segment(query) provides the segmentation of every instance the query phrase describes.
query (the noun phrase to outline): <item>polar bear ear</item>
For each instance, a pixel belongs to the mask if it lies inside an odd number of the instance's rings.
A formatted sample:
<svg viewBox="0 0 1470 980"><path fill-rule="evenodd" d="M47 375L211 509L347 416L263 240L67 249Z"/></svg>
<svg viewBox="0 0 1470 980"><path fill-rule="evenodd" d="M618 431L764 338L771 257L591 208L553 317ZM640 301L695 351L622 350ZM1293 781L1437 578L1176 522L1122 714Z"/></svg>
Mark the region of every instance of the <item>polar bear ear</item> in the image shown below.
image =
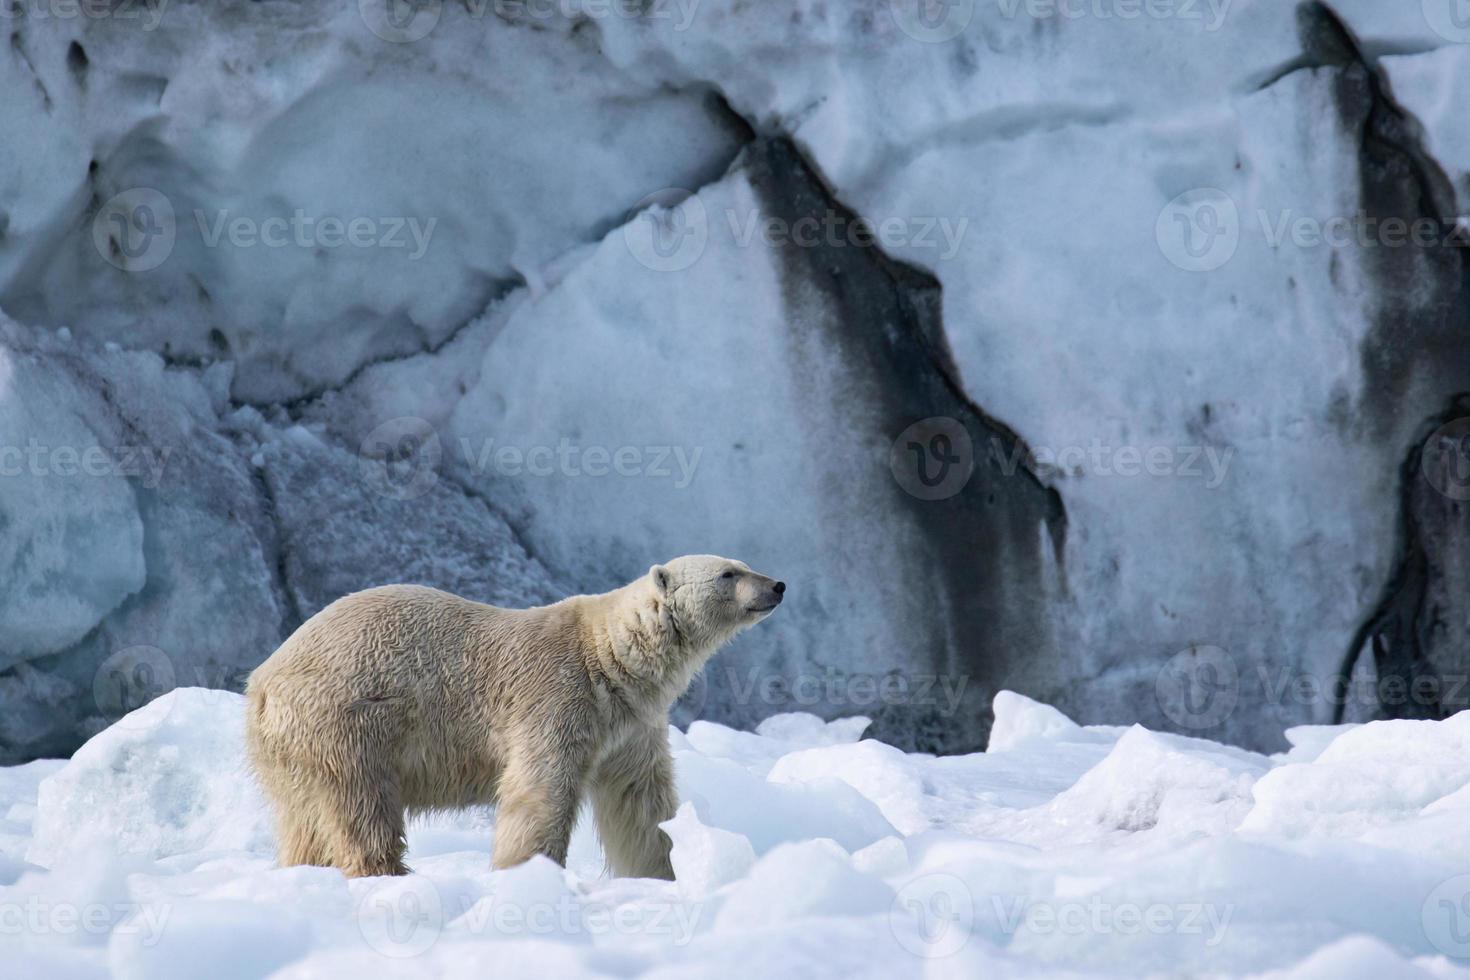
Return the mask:
<svg viewBox="0 0 1470 980"><path fill-rule="evenodd" d="M661 594L667 594L669 583L669 571L665 566L656 564L650 568L649 575L657 591Z"/></svg>

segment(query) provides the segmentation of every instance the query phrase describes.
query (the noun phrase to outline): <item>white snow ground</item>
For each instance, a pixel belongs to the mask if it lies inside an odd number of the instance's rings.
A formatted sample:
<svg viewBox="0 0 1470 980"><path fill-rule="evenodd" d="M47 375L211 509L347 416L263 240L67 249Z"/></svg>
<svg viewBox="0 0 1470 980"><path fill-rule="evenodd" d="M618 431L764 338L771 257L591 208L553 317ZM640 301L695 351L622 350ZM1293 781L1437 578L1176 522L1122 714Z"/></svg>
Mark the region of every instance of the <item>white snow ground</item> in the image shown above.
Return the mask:
<svg viewBox="0 0 1470 980"><path fill-rule="evenodd" d="M700 721L674 736L682 807L670 823L677 882L606 878L591 827L579 826L567 871L541 859L507 872L489 870L494 817L474 811L415 824L410 834L411 877L347 880L331 868L275 868L269 818L241 762L242 698L230 693L186 687L163 696L97 735L70 759L0 769L0 968L5 977L252 977L711 976L896 977L1227 975L1310 977L1470 976L1470 885L1470 712L1442 721L1291 729L1292 750L1271 758L1217 743L1131 728L1079 727L1054 709L1006 691L997 697L992 752L960 757L909 755L861 736L861 718L825 723L810 715L776 715L751 734Z"/></svg>

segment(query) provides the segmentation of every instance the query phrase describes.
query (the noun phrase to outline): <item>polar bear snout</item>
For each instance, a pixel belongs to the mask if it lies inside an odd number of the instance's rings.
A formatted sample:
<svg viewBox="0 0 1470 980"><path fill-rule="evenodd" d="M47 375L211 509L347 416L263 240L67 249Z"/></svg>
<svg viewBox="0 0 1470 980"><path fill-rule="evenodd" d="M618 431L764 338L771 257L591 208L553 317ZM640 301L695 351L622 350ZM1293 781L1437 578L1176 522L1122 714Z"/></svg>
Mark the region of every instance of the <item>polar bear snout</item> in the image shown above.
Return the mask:
<svg viewBox="0 0 1470 980"><path fill-rule="evenodd" d="M762 583L763 587L753 603L748 606L748 611L755 613L770 612L783 601L786 585L783 581L775 581L765 578Z"/></svg>

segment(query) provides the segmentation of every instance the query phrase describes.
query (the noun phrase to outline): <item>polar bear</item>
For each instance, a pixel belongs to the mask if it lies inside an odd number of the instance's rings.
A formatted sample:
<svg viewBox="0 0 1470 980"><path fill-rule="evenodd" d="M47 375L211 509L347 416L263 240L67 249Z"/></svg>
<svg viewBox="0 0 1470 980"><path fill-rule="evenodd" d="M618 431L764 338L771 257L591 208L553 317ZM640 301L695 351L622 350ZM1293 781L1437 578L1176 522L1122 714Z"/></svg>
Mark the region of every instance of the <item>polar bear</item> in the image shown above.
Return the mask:
<svg viewBox="0 0 1470 980"><path fill-rule="evenodd" d="M492 803L498 808L492 863L502 869L541 853L563 864L583 794L589 795L609 866L618 875L672 879L668 839L657 824L674 816L676 800L667 735L668 709L718 647L771 613L783 600L786 585L731 559L697 554L674 559L620 589L524 610L501 609L424 586L390 584L340 598L303 623L248 679L246 735L250 762L276 814L280 865L332 865L350 876L405 874L404 814Z"/></svg>

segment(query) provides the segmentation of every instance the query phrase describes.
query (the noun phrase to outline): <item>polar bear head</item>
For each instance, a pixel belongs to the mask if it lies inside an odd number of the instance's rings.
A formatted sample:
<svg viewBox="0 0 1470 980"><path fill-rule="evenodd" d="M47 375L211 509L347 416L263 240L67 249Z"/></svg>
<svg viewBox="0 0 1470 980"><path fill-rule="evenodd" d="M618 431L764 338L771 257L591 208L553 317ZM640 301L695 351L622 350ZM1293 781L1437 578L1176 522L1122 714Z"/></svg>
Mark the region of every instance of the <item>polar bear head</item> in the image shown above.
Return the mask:
<svg viewBox="0 0 1470 980"><path fill-rule="evenodd" d="M713 555L690 555L652 566L647 574L610 596L618 641L611 652L627 675L648 684L650 698L664 708L683 693L694 675L723 643L768 616L784 600L785 583L755 572L742 562Z"/></svg>
<svg viewBox="0 0 1470 980"><path fill-rule="evenodd" d="M689 555L650 568L648 577L656 593L664 599L675 630L694 641L695 646L713 649L770 614L784 600L785 583L755 572L741 561L710 555Z"/></svg>

